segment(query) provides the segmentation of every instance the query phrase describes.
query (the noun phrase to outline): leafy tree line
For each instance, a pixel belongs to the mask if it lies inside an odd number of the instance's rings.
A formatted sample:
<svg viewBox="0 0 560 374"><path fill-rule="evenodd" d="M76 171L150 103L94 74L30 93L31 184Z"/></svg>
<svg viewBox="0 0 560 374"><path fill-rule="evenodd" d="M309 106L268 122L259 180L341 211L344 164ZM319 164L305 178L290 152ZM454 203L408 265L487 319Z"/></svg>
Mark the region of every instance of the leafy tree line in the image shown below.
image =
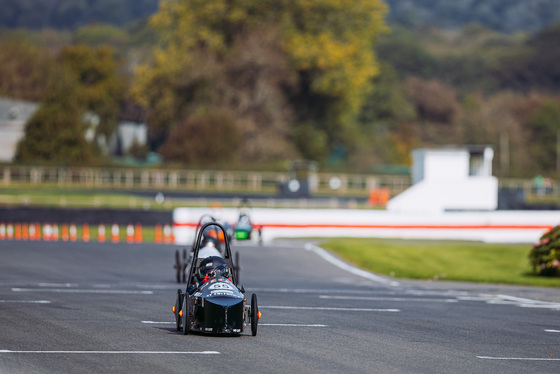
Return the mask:
<svg viewBox="0 0 560 374"><path fill-rule="evenodd" d="M152 14L157 10L158 0L0 0L0 27L13 28L40 29L44 28L65 29L72 29L93 23L101 23L122 26L146 17Z"/></svg>
<svg viewBox="0 0 560 374"><path fill-rule="evenodd" d="M81 109L98 112L103 118L97 135L109 134L115 125L119 104L134 99L148 111L150 148L164 155L166 161L194 167L274 167L289 157L319 160L323 169L370 172L375 165L408 164L410 151L418 147L448 145L489 144L496 150L494 172L501 177L530 177L540 173L556 176L556 141L560 127L560 77L556 44L560 46L560 27L545 28L531 35L505 34L475 24L457 30L388 28L384 24L385 7L378 0L358 0L341 5L327 0L311 0L294 2L170 0L146 23L138 23L125 28L96 24L69 31L10 32L0 36L0 95L42 101L42 108L55 106L57 94L72 93ZM30 125L42 127L42 140L58 141L46 124L56 110L40 111ZM46 159L59 162L67 157L22 151L20 160ZM99 153L94 144L87 143L88 154L73 159L98 163ZM61 68L73 89L58 90L47 82L61 82ZM76 134L85 133L80 117L73 116Z"/></svg>
<svg viewBox="0 0 560 374"><path fill-rule="evenodd" d="M560 0L456 0L452 1L444 0L385 0L391 10L388 19L391 24L409 27L434 27L452 29L459 28L469 24L479 24L497 31L509 33L521 31L536 32L544 28L552 26L560 21Z"/></svg>
<svg viewBox="0 0 560 374"><path fill-rule="evenodd" d="M469 24L479 24L495 30L509 33L519 31L534 32L560 22L560 1L556 0L427 0L384 0L390 10L387 19L389 24L410 27L421 27L426 26L444 28L459 28ZM109 24L121 27L152 15L157 11L159 0L0 0L0 27L36 29L46 28L63 29L74 29L93 23Z"/></svg>
<svg viewBox="0 0 560 374"><path fill-rule="evenodd" d="M393 84L386 89L395 97L404 97L408 108L404 113L413 113L406 119L396 121L398 108L403 108L403 104L395 105L391 115L386 115L386 121L390 133L397 134L403 144L418 146L452 144L490 144L495 148L494 171L498 176L517 177L529 177L539 173L557 176L557 140L560 135L560 66L558 62L558 51L553 46L560 42L560 25L544 29L527 37L502 34L480 26L469 26L460 30L448 31L433 28L420 33L404 29L396 28L379 42L376 48L380 60L386 63L387 76L396 75ZM379 123L379 118L374 117L372 121Z"/></svg>

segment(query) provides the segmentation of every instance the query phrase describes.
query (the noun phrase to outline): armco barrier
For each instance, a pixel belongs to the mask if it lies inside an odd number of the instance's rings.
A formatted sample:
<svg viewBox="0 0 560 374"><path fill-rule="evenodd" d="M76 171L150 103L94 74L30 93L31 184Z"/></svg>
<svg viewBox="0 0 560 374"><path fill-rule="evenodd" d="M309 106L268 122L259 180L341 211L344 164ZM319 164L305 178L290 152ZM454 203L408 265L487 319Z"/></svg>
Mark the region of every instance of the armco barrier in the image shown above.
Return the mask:
<svg viewBox="0 0 560 374"><path fill-rule="evenodd" d="M537 241L542 234L553 226L560 224L560 211L499 211L477 212L413 213L392 212L377 210L311 209L263 209L253 208L250 213L253 224L262 226L262 238L266 241L281 237L368 237L391 238L468 240L491 242L531 243ZM188 244L192 242L198 221L203 214L212 214L218 220L234 224L238 217L238 210L229 208L216 211L206 208L179 208L174 211L174 233L177 244Z"/></svg>

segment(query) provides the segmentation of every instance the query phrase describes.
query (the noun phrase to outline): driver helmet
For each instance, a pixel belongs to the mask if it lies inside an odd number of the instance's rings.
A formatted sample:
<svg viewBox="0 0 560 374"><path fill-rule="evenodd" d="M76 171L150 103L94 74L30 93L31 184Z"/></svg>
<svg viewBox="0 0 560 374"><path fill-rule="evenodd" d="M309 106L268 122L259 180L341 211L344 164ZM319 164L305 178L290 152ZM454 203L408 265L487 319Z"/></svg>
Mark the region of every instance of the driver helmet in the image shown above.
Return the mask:
<svg viewBox="0 0 560 374"><path fill-rule="evenodd" d="M216 256L211 256L204 259L201 263L198 271L198 275L199 281L203 280L207 276L223 276L229 278L230 276L230 271L229 267L224 259L220 257Z"/></svg>

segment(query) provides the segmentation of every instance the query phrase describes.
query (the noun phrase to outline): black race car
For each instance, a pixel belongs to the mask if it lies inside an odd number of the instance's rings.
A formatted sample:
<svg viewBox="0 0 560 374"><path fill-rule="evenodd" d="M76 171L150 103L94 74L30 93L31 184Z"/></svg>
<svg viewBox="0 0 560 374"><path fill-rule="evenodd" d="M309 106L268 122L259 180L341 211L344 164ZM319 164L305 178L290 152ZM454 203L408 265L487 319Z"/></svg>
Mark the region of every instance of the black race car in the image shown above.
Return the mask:
<svg viewBox="0 0 560 374"><path fill-rule="evenodd" d="M204 214L200 218L196 228L194 240L190 253L187 249L183 249L182 260L178 249L175 253L175 263L173 267L175 270L177 283L186 282L186 274L188 265L191 261L192 253L196 243L197 235L200 231L202 234L202 240L201 247L211 243L218 251L223 252L223 244L226 236L230 241L233 234L233 230L230 225L223 225L225 232L220 231L210 225L205 229L200 230L204 224L210 222L218 222L211 214ZM237 266L233 269L236 273L238 278L239 266ZM236 253L236 260L235 264L238 265L238 253Z"/></svg>
<svg viewBox="0 0 560 374"><path fill-rule="evenodd" d="M188 273L186 290L178 289L176 301L173 311L175 316L177 329L187 335L190 331L217 334L241 334L250 324L252 336L256 336L258 322L261 315L258 309L256 294L252 294L250 304L248 306L244 288L239 286L237 276L233 271L234 265L231 255L231 251L227 235L224 244L224 257L213 256L202 259L197 258L203 239L203 233L206 228L213 226L219 229L225 234L224 226L216 222L208 222L199 231L194 246Z"/></svg>

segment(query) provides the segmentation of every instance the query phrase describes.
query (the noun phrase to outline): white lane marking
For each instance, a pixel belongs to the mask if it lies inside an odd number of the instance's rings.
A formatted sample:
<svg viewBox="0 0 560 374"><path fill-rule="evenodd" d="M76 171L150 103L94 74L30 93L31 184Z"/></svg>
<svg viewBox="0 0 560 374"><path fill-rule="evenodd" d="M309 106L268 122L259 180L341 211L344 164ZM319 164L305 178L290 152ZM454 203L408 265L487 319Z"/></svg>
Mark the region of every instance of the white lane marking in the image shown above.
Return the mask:
<svg viewBox="0 0 560 374"><path fill-rule="evenodd" d="M214 351L67 351L63 350L57 351L24 351L0 350L0 353L16 353L39 354L200 354L204 355L215 354L220 354L220 352Z"/></svg>
<svg viewBox="0 0 560 374"><path fill-rule="evenodd" d="M271 326L290 327L327 327L327 325L321 324L304 324L286 323L259 323L259 326Z"/></svg>
<svg viewBox="0 0 560 374"><path fill-rule="evenodd" d="M556 303L552 303L550 304L518 304L518 306L528 308L536 308L547 309L560 310L560 304Z"/></svg>
<svg viewBox="0 0 560 374"><path fill-rule="evenodd" d="M417 290L411 289L409 290L405 290L404 293L407 294L419 296L445 296L458 298L461 297L468 297L469 293L465 291L447 290L448 291L430 290Z"/></svg>
<svg viewBox="0 0 560 374"><path fill-rule="evenodd" d="M19 303L40 304L50 304L50 301L46 300L0 300L0 303Z"/></svg>
<svg viewBox="0 0 560 374"><path fill-rule="evenodd" d="M384 290L380 291L349 290L311 289L285 288L256 288L248 287L247 290L253 292L259 292L282 293L333 293L356 294L362 294L366 295L377 294L397 294L393 292Z"/></svg>
<svg viewBox="0 0 560 374"><path fill-rule="evenodd" d="M350 300L380 301L400 301L423 302L431 302L438 303L436 302L447 303L455 303L459 301L456 299L446 299L424 298L408 298L386 297L374 297L352 296L340 296L320 295L319 298L324 299Z"/></svg>
<svg viewBox="0 0 560 374"><path fill-rule="evenodd" d="M553 333L560 333L560 330L547 329L543 330L546 332Z"/></svg>
<svg viewBox="0 0 560 374"><path fill-rule="evenodd" d="M523 298L507 295L500 294L495 296L493 300L486 301L489 303L498 304L508 304L508 303L520 306L520 307L535 308L539 308L560 309L560 303L556 303L532 299ZM485 294L480 296L486 296Z"/></svg>
<svg viewBox="0 0 560 374"><path fill-rule="evenodd" d="M269 323L259 323L259 326L267 326L298 327L327 327L327 325L321 324L289 324L285 323L283 324L277 323L279 324ZM175 324L175 322L151 321L141 321L141 323L148 324Z"/></svg>
<svg viewBox="0 0 560 374"><path fill-rule="evenodd" d="M501 357L481 356L475 356L480 359L495 360L510 360L531 361L560 361L560 358L545 358L517 357Z"/></svg>
<svg viewBox="0 0 560 374"><path fill-rule="evenodd" d="M311 251L315 253L327 261L343 270L347 271L351 273L373 281L391 286L399 286L399 282L394 281L378 276L366 271L357 268L346 263L335 257L329 253L325 250L310 243L305 244L305 250Z"/></svg>
<svg viewBox="0 0 560 374"><path fill-rule="evenodd" d="M77 285L78 284L66 283L49 283L41 282L36 285L39 287L76 287Z"/></svg>
<svg viewBox="0 0 560 374"><path fill-rule="evenodd" d="M153 294L153 291L145 291L123 290L111 290L89 289L68 289L46 288L12 288L11 291L14 292L33 292L40 293L38 292L57 293L79 293L102 294L142 294L149 295Z"/></svg>
<svg viewBox="0 0 560 374"><path fill-rule="evenodd" d="M314 310L337 311L346 311L369 312L400 312L400 309L383 309L361 308L356 308L334 307L314 307L292 306L259 306L259 309L278 309L301 310Z"/></svg>

